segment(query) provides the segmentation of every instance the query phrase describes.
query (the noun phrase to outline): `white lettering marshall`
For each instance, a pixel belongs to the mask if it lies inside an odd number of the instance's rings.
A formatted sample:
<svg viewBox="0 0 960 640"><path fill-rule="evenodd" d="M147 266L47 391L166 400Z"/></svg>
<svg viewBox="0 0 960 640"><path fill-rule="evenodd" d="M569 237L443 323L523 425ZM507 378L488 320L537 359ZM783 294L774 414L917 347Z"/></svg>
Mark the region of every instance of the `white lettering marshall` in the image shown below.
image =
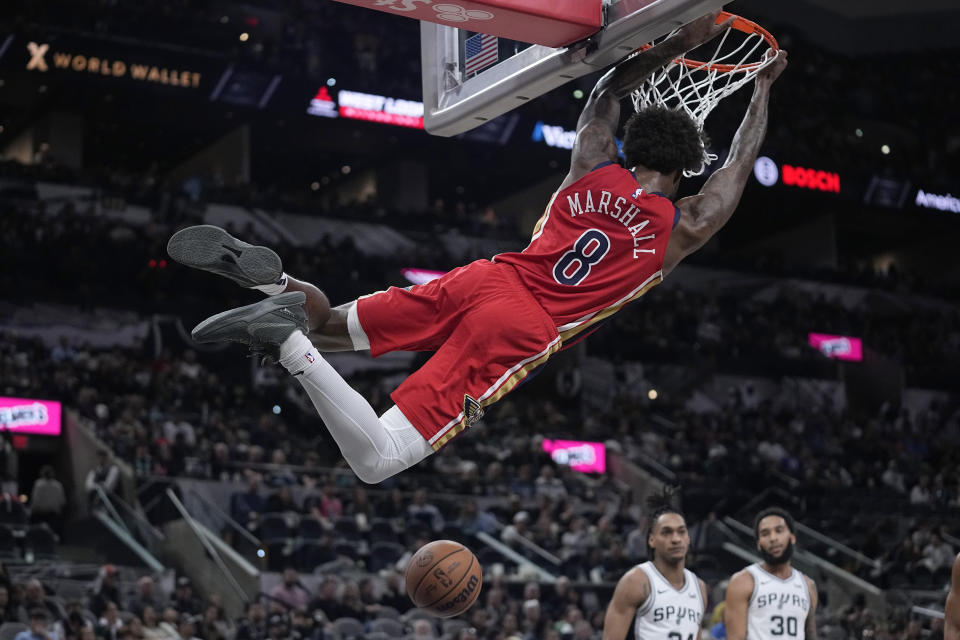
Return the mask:
<svg viewBox="0 0 960 640"><path fill-rule="evenodd" d="M627 206L627 199L619 195L614 201L612 192L601 190L596 197L593 191L576 192L566 196L571 216L572 217L589 213L597 213L609 216L624 225L633 237L633 255L634 259L640 258L640 254L655 254L655 248L642 248L641 243L655 238L657 234L639 235L650 222L650 218L632 224L640 208L634 204ZM581 203L581 193L584 195Z"/></svg>
<svg viewBox="0 0 960 640"><path fill-rule="evenodd" d="M48 423L48 415L46 407L39 403L33 403L25 405L18 405L7 407L0 407L0 426L8 429L21 427L31 425L40 425Z"/></svg>

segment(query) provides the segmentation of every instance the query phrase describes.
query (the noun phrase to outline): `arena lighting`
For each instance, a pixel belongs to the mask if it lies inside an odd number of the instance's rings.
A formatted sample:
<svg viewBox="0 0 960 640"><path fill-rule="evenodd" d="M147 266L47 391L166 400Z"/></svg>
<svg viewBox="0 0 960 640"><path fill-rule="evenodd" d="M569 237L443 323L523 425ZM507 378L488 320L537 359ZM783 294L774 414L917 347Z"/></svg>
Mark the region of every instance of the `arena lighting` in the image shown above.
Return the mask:
<svg viewBox="0 0 960 640"><path fill-rule="evenodd" d="M54 401L8 397L0 397L0 430L26 434L57 436L61 435L61 403Z"/></svg>
<svg viewBox="0 0 960 640"><path fill-rule="evenodd" d="M862 352L862 342L859 338L826 334L810 333L808 337L809 345L817 349L828 358L849 361L862 361L863 357Z"/></svg>
<svg viewBox="0 0 960 640"><path fill-rule="evenodd" d="M542 450L550 454L553 461L558 464L568 465L572 470L585 473L604 473L606 469L605 444L593 442L557 440L545 439L542 445Z"/></svg>

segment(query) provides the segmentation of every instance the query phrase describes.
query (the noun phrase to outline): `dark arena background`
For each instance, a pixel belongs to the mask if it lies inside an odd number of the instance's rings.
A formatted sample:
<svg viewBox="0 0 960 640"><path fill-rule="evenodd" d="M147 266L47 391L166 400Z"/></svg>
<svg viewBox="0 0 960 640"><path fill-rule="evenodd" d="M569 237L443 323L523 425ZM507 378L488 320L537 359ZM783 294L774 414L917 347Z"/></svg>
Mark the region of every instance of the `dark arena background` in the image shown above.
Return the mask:
<svg viewBox="0 0 960 640"><path fill-rule="evenodd" d="M759 559L752 526L755 513L775 504L797 518L794 566L818 582L818 637L834 640L941 640L953 557L960 548L960 213L960 5L936 0L737 2L727 7L766 26L790 52L789 67L771 89L769 131L739 207L726 228L648 294L605 322L590 338L563 351L440 452L378 485L360 483L295 379L237 346L195 344L189 330L208 315L262 299L261 294L176 263L165 252L170 234L190 224L214 224L281 254L286 272L317 284L335 305L527 245L534 224L568 169L577 117L600 73L583 76L463 134L437 138L422 130L420 30L417 21L328 0L6 0L0 11L0 239L0 639L236 638L599 639L615 584L629 568L648 559L649 497L672 486L691 535L686 565L708 584L702 638L724 639L724 594L730 575ZM475 553L484 570L478 603L458 617L442 620L414 609L402 583L406 562L418 547L438 538L459 541ZM380 412L392 405L389 394L428 354L333 353L327 359ZM749 87L720 103L705 125L722 162L751 93ZM702 177L683 182L681 197L701 188Z"/></svg>

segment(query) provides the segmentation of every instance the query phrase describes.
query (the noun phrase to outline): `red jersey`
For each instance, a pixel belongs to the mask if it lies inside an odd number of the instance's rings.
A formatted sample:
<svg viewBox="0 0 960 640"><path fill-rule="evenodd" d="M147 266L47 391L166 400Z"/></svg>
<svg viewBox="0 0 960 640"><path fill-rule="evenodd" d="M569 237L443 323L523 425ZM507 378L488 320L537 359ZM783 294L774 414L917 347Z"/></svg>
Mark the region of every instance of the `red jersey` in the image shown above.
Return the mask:
<svg viewBox="0 0 960 640"><path fill-rule="evenodd" d="M568 187L555 193L544 214L535 227L531 243L521 252L498 254L493 260L514 265L523 282L555 322L562 338L566 340L613 313L662 281L662 267L669 236L680 215L671 200L661 194L650 193L639 187L634 174L616 164L601 164Z"/></svg>

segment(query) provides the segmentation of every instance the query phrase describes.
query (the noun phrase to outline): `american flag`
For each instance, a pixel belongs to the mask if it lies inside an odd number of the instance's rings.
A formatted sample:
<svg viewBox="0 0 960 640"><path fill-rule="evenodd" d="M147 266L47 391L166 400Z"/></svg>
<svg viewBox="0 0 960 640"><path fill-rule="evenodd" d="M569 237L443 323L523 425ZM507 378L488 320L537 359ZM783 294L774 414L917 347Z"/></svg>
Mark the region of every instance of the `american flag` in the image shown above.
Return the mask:
<svg viewBox="0 0 960 640"><path fill-rule="evenodd" d="M498 61L498 37L486 34L477 34L465 40L465 66L464 71L465 75L469 75Z"/></svg>

